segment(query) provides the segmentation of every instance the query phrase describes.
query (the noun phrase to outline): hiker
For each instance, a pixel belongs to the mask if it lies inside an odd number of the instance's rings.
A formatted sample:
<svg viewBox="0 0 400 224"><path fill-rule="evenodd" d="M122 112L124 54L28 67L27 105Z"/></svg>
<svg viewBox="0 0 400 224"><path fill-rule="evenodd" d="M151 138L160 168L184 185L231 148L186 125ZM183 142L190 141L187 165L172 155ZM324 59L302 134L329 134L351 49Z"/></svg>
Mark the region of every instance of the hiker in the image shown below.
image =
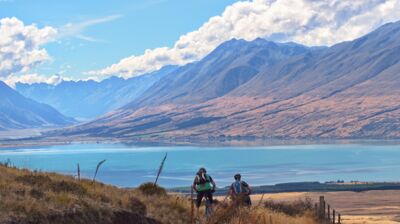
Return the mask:
<svg viewBox="0 0 400 224"><path fill-rule="evenodd" d="M212 213L213 193L215 192L216 186L216 185L211 176L207 174L207 172L205 168L200 168L198 172L196 174L192 187L197 194L196 205L196 213L195 217L197 217L199 213L199 208L201 204L203 197L205 197L209 204L209 208Z"/></svg>
<svg viewBox="0 0 400 224"><path fill-rule="evenodd" d="M251 189L249 185L244 181L241 180L241 174L235 174L234 176L235 182L234 182L231 184L229 192L233 201L239 205L242 205L251 206L251 200L249 195L251 194Z"/></svg>

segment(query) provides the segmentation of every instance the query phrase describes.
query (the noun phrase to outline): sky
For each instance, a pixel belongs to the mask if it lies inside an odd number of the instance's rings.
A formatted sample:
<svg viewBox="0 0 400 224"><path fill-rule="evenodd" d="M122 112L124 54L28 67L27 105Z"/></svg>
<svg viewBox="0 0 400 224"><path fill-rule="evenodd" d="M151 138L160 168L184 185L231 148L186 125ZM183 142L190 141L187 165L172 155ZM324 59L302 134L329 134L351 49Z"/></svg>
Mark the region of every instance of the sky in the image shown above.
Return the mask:
<svg viewBox="0 0 400 224"><path fill-rule="evenodd" d="M292 41L310 46L330 46L340 42L357 38L388 22L400 20L400 0L245 0L241 1L225 0L122 0L115 1L95 0L79 1L75 0L0 0L0 79L11 85L18 81L27 83L42 82L56 84L63 80L82 80L91 79L100 80L113 75L129 78L157 70L166 65L174 64L181 65L201 59L220 44L233 38L251 40L259 37L278 42Z"/></svg>

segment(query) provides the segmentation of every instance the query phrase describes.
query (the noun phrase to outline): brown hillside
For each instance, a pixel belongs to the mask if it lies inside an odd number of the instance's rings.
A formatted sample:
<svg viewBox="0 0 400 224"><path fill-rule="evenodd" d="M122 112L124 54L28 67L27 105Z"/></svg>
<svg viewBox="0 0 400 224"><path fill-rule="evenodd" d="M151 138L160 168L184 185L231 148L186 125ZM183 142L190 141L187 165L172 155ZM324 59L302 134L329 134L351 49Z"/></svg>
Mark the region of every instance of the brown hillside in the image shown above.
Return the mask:
<svg viewBox="0 0 400 224"><path fill-rule="evenodd" d="M34 172L12 168L0 164L0 224L58 224L62 223L87 224L91 223L110 224L151 224L164 223L177 224L190 223L191 212L190 199L179 195L167 195L162 188L149 194L148 186L144 185L135 190L120 189L116 187L86 180L79 181L72 177L51 173ZM264 224L271 224L271 219L274 224L311 224L315 222L309 212L290 216L279 212L273 212L261 206L250 209L232 209L228 203L220 203L216 209L215 216L207 222L201 218L202 223L210 223L232 224L241 223L245 220L249 223L256 223L260 220L266 220Z"/></svg>

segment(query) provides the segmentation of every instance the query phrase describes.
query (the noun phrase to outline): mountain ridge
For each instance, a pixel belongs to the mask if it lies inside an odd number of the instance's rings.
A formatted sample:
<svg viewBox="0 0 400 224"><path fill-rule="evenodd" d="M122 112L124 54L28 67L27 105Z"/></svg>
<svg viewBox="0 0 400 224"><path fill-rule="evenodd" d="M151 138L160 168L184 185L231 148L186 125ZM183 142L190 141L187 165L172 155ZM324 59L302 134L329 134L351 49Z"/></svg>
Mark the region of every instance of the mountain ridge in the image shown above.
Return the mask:
<svg viewBox="0 0 400 224"><path fill-rule="evenodd" d="M223 43L210 53L198 62L189 64L181 67L154 84L152 88L144 92L142 96L122 108L137 108L142 106L155 105L165 103L190 104L202 102L222 96L233 90L242 84L248 81L260 71L257 71L263 67L274 64L291 56L303 53L311 50L303 45L282 43L278 44L259 38L252 41L247 41L240 39L233 39Z"/></svg>
<svg viewBox="0 0 400 224"><path fill-rule="evenodd" d="M35 84L30 84L16 83L16 90L25 96L46 104L51 105L64 114L83 120L93 119L110 111L118 108L129 102L137 97L155 82L168 73L174 70L177 66L166 66L158 71L127 79L114 76L98 82L92 80L84 81L63 81L57 85L53 85L41 83Z"/></svg>
<svg viewBox="0 0 400 224"><path fill-rule="evenodd" d="M364 36L354 40L340 43L328 48L307 51L266 66L250 78L227 93L202 100L188 98L184 95L169 96L153 86L151 90L157 94L144 95L142 101L132 103L94 121L57 132L64 136L78 136L82 134L94 137L99 136L109 136L128 139L137 138L206 138L220 136L250 136L276 138L400 138L400 108L398 104L400 97L400 53L400 22L387 24ZM243 54L219 65L224 67L237 59L236 65L248 63L248 55L254 55L254 51L249 54ZM242 42L235 40L233 42L222 44L219 49L229 45L231 52L241 52L231 46ZM218 59L224 58L224 54L219 55L218 48L204 59L211 58L218 54ZM201 79L212 89L216 87L218 83ZM199 64L193 63L190 68L202 68ZM203 76L199 73L193 73L198 78ZM145 102L153 99L158 99L152 103ZM226 73L215 73L217 77ZM251 49L251 45L244 49ZM169 81L164 85L170 85ZM195 85L191 85L195 91ZM183 78L178 76L177 80Z"/></svg>
<svg viewBox="0 0 400 224"><path fill-rule="evenodd" d="M67 125L74 123L75 121L74 119L66 117L53 108L45 104L39 103L31 99L27 99L0 80L0 94L1 98L0 105L0 129L4 130L13 129L31 128L38 127L43 127L50 126L48 127Z"/></svg>

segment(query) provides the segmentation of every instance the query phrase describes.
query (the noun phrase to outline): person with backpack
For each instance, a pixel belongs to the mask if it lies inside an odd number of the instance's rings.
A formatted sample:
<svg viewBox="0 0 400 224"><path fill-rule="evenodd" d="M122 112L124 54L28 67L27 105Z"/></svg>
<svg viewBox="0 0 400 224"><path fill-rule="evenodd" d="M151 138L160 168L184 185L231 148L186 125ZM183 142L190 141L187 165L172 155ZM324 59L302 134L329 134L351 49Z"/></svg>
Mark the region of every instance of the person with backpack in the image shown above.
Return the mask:
<svg viewBox="0 0 400 224"><path fill-rule="evenodd" d="M205 197L207 201L208 204L209 202L209 209L212 213L213 195L214 191L215 193L216 185L214 181L211 176L207 174L207 172L205 168L200 168L198 172L197 172L192 186L193 190L197 193L196 204L196 213L195 217L197 217L201 204L203 197Z"/></svg>
<svg viewBox="0 0 400 224"><path fill-rule="evenodd" d="M251 189L249 185L244 181L241 180L241 174L235 174L234 177L235 181L231 184L229 192L231 196L232 200L240 206L241 205L251 206L251 198L250 200Z"/></svg>

